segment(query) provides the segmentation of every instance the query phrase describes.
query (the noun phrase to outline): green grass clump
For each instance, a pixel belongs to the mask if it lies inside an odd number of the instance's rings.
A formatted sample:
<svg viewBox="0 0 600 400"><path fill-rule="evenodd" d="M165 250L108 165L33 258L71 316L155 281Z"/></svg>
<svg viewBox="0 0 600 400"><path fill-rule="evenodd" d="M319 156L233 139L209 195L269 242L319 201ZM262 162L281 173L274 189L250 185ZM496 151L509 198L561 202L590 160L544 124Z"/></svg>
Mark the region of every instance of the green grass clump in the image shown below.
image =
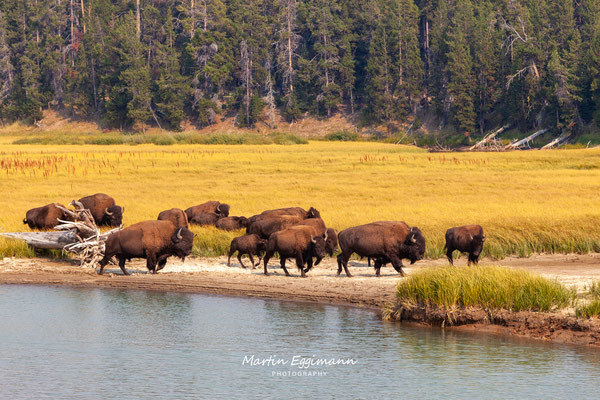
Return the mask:
<svg viewBox="0 0 600 400"><path fill-rule="evenodd" d="M269 135L272 139L273 143L281 145L304 144L308 144L308 140L300 137L293 134L289 133L274 132Z"/></svg>
<svg viewBox="0 0 600 400"><path fill-rule="evenodd" d="M576 308L576 316L579 318L590 318L594 317L596 318L600 317L600 300L595 300L585 305Z"/></svg>
<svg viewBox="0 0 600 400"><path fill-rule="evenodd" d="M550 311L566 307L575 300L575 291L568 289L559 283L524 271L502 267L478 267L440 267L428 269L417 273L400 283L397 288L398 305L409 304L416 304L422 306L431 305L450 309L458 307L480 307L490 309L505 309L513 311L527 310L532 311Z"/></svg>

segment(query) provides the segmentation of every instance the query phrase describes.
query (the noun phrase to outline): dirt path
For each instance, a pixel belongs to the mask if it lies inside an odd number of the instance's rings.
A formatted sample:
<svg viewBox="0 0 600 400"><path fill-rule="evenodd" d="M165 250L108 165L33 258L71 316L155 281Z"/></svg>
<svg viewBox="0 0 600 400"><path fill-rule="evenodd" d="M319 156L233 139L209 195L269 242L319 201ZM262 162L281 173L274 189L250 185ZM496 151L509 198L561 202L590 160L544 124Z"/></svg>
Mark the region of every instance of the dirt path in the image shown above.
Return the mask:
<svg viewBox="0 0 600 400"><path fill-rule="evenodd" d="M192 258L183 263L174 259L170 260L166 268L157 275L148 274L143 261L127 263L132 276L121 276L119 268L109 268L102 277L93 271L80 269L75 263L68 260L26 259L0 259L0 284L36 284L166 291L234 295L360 306L379 309L386 304L394 300L394 288L401 278L391 267L384 267L380 278L374 277L374 271L364 262L350 261L350 269L354 277L336 276L337 266L332 259L328 259L311 271L308 278L301 280L295 267L289 269L294 277L285 277L277 262L271 262L270 276L264 276L261 269L242 269L236 261L231 267L227 267L225 258ZM497 262L485 260L481 264L497 264L529 270L560 281L568 286L576 286L581 292L589 282L600 279L600 254L584 255L540 255L527 258L510 258ZM405 266L406 273L410 274L420 269L435 265L447 265L447 260L424 260L412 266ZM464 258L456 264L464 266Z"/></svg>

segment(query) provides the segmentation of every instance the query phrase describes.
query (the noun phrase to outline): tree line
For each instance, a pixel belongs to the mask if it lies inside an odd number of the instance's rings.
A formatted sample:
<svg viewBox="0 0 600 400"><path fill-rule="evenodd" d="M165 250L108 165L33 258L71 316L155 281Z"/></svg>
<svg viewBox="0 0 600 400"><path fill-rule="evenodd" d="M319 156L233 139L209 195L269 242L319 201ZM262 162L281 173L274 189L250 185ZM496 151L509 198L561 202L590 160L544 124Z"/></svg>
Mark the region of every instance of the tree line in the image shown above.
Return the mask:
<svg viewBox="0 0 600 400"><path fill-rule="evenodd" d="M434 116L440 127L452 129L455 134L468 137L508 123L526 130L543 127L562 133L582 133L600 125L600 2L596 0L0 0L0 115L2 122L14 121L37 122L45 109L60 110L74 117L98 121L105 126L123 128L152 125L177 131L185 118L202 128L215 122L218 114L233 115L240 126L252 126L259 121L273 125L277 111L291 122L306 114L325 117L341 112L355 116L363 125L405 122L424 112Z"/></svg>

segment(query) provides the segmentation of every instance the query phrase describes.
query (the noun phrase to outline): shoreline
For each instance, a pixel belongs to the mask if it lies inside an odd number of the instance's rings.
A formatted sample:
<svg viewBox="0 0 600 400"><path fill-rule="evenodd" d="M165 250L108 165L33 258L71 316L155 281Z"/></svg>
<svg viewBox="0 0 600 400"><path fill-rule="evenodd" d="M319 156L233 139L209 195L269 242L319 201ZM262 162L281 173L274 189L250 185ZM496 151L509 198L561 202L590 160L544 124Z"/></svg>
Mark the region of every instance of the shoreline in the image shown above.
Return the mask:
<svg viewBox="0 0 600 400"><path fill-rule="evenodd" d="M364 263L356 261L349 263L354 278L336 275L337 267L333 259L326 259L310 273L308 278L300 278L297 269L289 269L294 277L286 277L275 263L270 264L270 276L264 276L261 269L243 269L236 263L227 268L223 258L210 259L202 258L191 258L184 265L179 261L170 262L164 270L154 275L148 273L142 260L128 263L131 276L122 276L118 267L111 266L103 275L97 275L95 271L81 268L72 260L37 259L0 259L0 285L33 285L130 290L139 290L247 297L318 304L358 307L375 311L381 316L383 309L395 300L395 287L401 278L391 267L382 269L382 278L375 277L373 270ZM459 310L461 324L442 327L454 331L498 334L530 338L549 342L600 346L600 320L579 320L567 314L496 311L491 319L489 313L483 310ZM591 281L600 280L600 254L582 255L535 256L527 259L507 259L496 262L486 262L521 268L558 280L568 286L576 286L580 291ZM431 327L441 327L440 310L415 309L412 313L404 312L400 319L405 323ZM424 260L422 265L405 266L407 274L432 265L443 265L445 260Z"/></svg>

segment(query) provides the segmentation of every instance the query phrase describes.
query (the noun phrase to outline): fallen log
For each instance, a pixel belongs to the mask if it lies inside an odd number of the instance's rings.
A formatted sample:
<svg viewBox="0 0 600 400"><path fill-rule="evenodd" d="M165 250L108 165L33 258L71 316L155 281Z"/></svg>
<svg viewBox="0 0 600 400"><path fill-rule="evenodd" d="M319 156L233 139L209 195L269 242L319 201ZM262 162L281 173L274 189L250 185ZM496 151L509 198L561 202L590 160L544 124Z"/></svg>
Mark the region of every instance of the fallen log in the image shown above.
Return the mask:
<svg viewBox="0 0 600 400"><path fill-rule="evenodd" d="M471 147L470 146L469 150L472 151L483 146L483 145L488 143L492 141L495 137L511 126L511 124L508 124L503 126L495 131L487 135L481 140Z"/></svg>
<svg viewBox="0 0 600 400"><path fill-rule="evenodd" d="M63 250L65 246L71 244L79 242L80 238L72 231L65 232L16 232L0 233L0 236L4 236L4 237L26 241L29 246L40 249L50 249Z"/></svg>
<svg viewBox="0 0 600 400"><path fill-rule="evenodd" d="M532 140L539 136L548 131L548 129L542 129L534 133L523 139L514 142L506 146L505 149L516 149L524 145L529 143Z"/></svg>
<svg viewBox="0 0 600 400"><path fill-rule="evenodd" d="M565 134L555 139L550 142L542 147L541 150L544 150L549 149L559 144L564 141L570 137L570 134Z"/></svg>

